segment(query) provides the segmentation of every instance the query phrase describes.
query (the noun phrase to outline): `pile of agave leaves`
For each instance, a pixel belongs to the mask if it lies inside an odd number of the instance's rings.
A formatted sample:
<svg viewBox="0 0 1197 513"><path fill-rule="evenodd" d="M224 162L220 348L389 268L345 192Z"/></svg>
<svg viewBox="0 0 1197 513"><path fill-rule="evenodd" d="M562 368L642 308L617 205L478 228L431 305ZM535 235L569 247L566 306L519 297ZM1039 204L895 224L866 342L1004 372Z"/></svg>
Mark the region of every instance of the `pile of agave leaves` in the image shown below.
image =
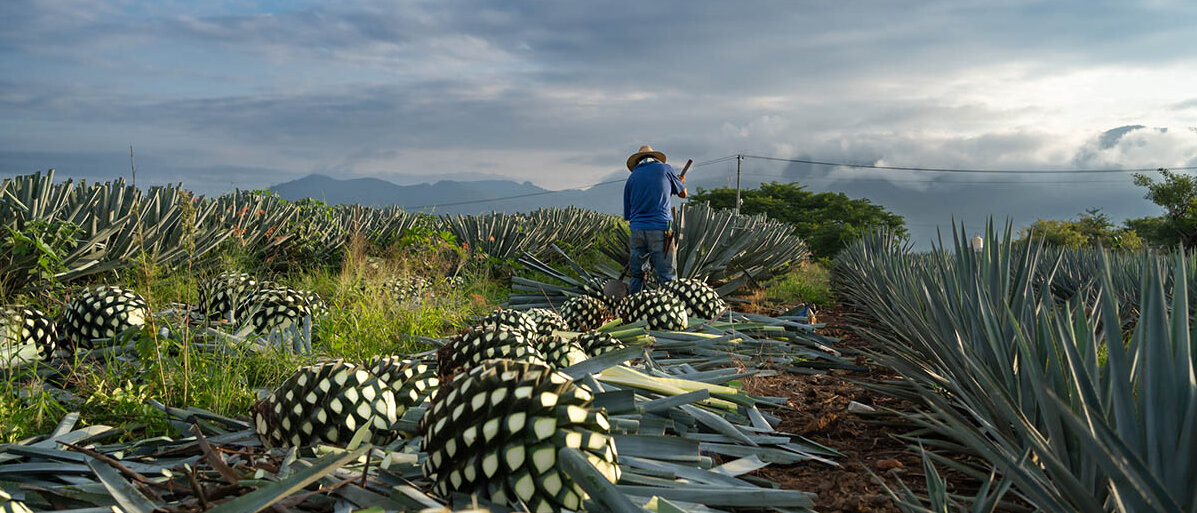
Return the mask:
<svg viewBox="0 0 1197 513"><path fill-rule="evenodd" d="M777 431L778 408L785 408L785 398L751 396L734 386L741 377L786 372L816 373L835 368L855 368L850 358L834 348L836 340L817 335L804 309L773 317L729 313L716 320L693 319L686 331L651 331L641 322L629 324L614 322L601 328L628 346L584 361L562 371L595 391L595 404L609 412L621 473L618 483L609 483L573 449L563 448L558 456L559 467L588 493L587 511L732 511L742 510L807 511L813 494L785 489L750 473L768 465L811 461L835 467L836 451L803 437ZM345 447L264 448L247 418L228 418L196 408L174 408L154 403L178 427L178 435L129 442L120 440L125 429L96 425L77 428L78 415L68 415L52 433L0 447L0 505L5 511L58 510L84 512L218 511L222 512L279 511L399 511L461 509L512 510L471 496L434 497L419 465L424 458L419 437L402 438L386 446L371 446L369 429L362 429ZM400 421L414 428L425 408L409 409ZM197 331L195 343L238 343L236 338L207 338ZM425 339L433 347L449 340ZM434 350L408 357L428 358Z"/></svg>

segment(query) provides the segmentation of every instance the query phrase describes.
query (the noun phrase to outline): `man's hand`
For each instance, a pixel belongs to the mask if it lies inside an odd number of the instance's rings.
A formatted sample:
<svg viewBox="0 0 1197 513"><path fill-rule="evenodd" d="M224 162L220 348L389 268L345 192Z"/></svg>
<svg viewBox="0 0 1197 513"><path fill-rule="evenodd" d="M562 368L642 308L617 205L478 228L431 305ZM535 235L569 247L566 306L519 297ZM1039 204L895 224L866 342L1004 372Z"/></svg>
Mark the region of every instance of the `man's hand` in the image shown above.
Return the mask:
<svg viewBox="0 0 1197 513"><path fill-rule="evenodd" d="M684 188L679 192L678 197L681 198L686 198L688 194L687 195L687 190Z"/></svg>

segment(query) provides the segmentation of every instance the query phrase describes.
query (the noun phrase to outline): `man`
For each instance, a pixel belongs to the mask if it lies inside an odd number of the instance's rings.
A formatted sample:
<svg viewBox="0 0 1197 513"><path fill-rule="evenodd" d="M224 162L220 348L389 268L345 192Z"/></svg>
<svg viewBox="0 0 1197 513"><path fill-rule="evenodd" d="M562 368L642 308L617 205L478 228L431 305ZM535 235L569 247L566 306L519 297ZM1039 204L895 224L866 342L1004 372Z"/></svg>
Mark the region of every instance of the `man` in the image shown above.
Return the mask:
<svg viewBox="0 0 1197 513"><path fill-rule="evenodd" d="M679 178L670 165L666 164L666 155L645 145L627 159L627 166L631 174L625 183L624 198L624 218L630 225L629 251L630 278L629 293L640 292L644 284L643 262L649 258L660 284L676 279L676 244L672 243L672 215L670 207L670 196L675 195L682 199L687 197L684 177Z"/></svg>

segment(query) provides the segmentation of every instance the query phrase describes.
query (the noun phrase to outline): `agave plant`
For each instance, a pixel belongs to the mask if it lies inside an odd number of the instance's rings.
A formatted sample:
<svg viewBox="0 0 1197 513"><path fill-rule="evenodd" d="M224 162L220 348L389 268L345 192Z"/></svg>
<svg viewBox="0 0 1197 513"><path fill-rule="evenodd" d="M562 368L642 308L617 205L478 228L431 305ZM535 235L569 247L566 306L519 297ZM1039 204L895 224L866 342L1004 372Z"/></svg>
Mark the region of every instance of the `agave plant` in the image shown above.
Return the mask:
<svg viewBox="0 0 1197 513"><path fill-rule="evenodd" d="M834 280L845 301L865 312L866 333L882 341L880 358L900 372L933 413L910 417L939 435L985 459L1012 483L1018 495L1044 511L1195 511L1197 497L1191 484L1197 477L1197 459L1166 455L1193 454L1197 444L1197 385L1192 378L1197 360L1190 338L1187 258L1177 253L1170 272L1154 254L1141 254L1139 275L1143 277L1137 297L1125 300L1125 286L1115 285L1109 258L1100 256L1086 274L1097 278L1063 301L1051 278L1036 272L1046 254L1040 244L1015 245L1009 224L1001 238L990 225L984 250L974 253L962 228L952 245L923 256L911 254L893 237L875 233L842 253L836 261ZM1128 301L1139 306L1138 321L1128 339L1124 337L1120 305ZM929 447L943 446L943 439L925 441Z"/></svg>

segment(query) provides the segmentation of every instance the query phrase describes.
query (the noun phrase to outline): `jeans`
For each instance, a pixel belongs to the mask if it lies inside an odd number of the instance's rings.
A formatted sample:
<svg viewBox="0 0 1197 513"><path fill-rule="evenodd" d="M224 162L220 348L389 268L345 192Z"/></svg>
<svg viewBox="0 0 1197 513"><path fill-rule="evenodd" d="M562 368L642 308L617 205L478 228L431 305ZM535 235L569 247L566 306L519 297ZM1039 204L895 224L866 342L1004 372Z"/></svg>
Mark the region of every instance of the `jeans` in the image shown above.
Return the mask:
<svg viewBox="0 0 1197 513"><path fill-rule="evenodd" d="M676 279L676 246L665 249L665 232L661 230L637 230L633 229L630 233L629 243L630 255L629 261L630 269L629 294L633 294L642 290L644 283L644 272L643 267L646 259L650 260L658 281L662 284Z"/></svg>

